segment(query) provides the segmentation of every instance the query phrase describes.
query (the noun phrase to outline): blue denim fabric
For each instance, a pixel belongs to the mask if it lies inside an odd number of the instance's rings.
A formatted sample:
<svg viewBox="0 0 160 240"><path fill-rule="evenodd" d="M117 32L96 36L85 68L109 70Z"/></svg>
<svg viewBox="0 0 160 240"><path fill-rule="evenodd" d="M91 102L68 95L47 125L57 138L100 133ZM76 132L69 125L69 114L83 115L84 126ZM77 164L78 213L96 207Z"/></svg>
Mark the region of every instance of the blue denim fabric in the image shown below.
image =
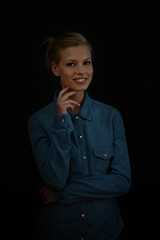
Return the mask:
<svg viewBox="0 0 160 240"><path fill-rule="evenodd" d="M57 114L56 107L57 96L56 93L53 102L31 116L28 122L29 134L33 153L43 181L53 189L57 202L48 206L44 206L37 222L37 228L42 239L48 240L50 239L63 240L94 240L115 240L123 228L124 224L115 199L118 196L125 194L129 191L131 184L131 171L123 121L120 112L115 108L106 104L91 99L85 91L85 99L78 115L75 115L69 111L65 114Z"/></svg>

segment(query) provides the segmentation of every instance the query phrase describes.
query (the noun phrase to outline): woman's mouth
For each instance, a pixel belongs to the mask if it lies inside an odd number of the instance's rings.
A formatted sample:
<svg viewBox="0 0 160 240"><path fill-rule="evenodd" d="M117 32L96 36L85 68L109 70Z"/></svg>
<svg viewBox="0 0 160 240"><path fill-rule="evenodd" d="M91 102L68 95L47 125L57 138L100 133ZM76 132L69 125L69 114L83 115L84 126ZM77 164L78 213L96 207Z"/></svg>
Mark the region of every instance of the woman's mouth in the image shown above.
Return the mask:
<svg viewBox="0 0 160 240"><path fill-rule="evenodd" d="M74 81L80 84L86 83L87 79L88 78L77 78L72 80L74 80Z"/></svg>

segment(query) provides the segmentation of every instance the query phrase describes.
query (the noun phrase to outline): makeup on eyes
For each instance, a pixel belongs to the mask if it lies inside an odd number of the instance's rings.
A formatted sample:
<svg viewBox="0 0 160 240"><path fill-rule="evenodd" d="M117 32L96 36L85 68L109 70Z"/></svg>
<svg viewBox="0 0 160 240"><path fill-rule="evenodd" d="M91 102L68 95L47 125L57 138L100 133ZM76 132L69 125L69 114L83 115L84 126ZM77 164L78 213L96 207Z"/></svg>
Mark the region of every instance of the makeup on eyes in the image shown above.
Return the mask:
<svg viewBox="0 0 160 240"><path fill-rule="evenodd" d="M77 62L76 60L68 60L66 64L66 66L76 66ZM90 65L92 63L91 58L87 58L89 59L85 59L83 62L83 65Z"/></svg>

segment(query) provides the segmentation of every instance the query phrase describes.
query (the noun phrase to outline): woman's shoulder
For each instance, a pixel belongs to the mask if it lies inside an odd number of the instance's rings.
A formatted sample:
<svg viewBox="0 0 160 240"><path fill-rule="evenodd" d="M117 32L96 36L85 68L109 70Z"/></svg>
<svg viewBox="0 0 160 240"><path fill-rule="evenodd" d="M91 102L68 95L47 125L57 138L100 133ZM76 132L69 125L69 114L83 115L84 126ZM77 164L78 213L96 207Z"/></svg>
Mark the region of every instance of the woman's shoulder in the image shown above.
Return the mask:
<svg viewBox="0 0 160 240"><path fill-rule="evenodd" d="M55 112L54 105L52 101L51 103L50 103L47 105L38 110L30 115L29 120L29 121L32 120L37 119L37 120L49 118L54 116Z"/></svg>
<svg viewBox="0 0 160 240"><path fill-rule="evenodd" d="M108 119L109 121L111 120L115 122L123 122L122 114L121 113L119 109L114 106L108 104L100 101L98 101L94 99L92 99L92 114L93 114L95 119L106 119L104 120Z"/></svg>
<svg viewBox="0 0 160 240"><path fill-rule="evenodd" d="M92 107L95 109L104 111L105 112L111 112L116 113L120 111L116 108L116 107L106 103L96 100L92 98L91 99L92 103Z"/></svg>

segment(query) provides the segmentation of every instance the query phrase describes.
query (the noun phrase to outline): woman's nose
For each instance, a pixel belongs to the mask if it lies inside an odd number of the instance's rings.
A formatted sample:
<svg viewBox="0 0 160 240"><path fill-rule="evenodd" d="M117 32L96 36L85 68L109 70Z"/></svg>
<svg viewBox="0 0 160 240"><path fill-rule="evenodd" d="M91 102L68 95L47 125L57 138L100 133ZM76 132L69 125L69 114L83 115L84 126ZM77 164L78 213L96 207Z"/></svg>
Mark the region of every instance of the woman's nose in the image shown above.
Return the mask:
<svg viewBox="0 0 160 240"><path fill-rule="evenodd" d="M76 72L78 74L84 74L85 73L85 69L83 65L77 65Z"/></svg>

